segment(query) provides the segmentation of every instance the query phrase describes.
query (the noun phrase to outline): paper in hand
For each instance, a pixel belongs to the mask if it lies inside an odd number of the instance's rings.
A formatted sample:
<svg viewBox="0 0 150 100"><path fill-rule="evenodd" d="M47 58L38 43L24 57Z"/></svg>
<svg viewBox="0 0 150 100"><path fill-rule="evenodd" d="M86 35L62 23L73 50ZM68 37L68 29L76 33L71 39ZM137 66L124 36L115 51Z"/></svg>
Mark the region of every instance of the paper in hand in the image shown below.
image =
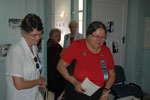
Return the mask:
<svg viewBox="0 0 150 100"><path fill-rule="evenodd" d="M95 84L92 82L86 77L82 83L81 82L81 86L85 89L84 95L85 94L89 96L93 95L100 87Z"/></svg>

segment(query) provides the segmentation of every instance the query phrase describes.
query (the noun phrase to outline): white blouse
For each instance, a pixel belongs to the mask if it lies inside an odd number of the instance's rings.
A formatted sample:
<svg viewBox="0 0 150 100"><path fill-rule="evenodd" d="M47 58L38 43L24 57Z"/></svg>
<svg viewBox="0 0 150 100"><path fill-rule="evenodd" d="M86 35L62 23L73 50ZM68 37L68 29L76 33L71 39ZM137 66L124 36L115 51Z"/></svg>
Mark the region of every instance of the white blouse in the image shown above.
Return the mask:
<svg viewBox="0 0 150 100"><path fill-rule="evenodd" d="M40 73L38 69L36 68L36 64L34 60L35 55L36 57L37 50L36 46L33 46L33 48L34 56L31 52L24 38L22 37L20 42L17 42L19 43L13 45L9 50L6 60L6 100L37 100L39 86L36 86L32 88L28 89L17 90L14 85L14 83L12 79L12 76L22 77L25 80L34 80L39 78L40 77Z"/></svg>
<svg viewBox="0 0 150 100"><path fill-rule="evenodd" d="M70 37L71 33L67 34L64 36L64 43L63 48L67 48L70 44ZM75 37L74 37L73 41L76 40L83 39L85 37L83 35L79 33L75 33Z"/></svg>

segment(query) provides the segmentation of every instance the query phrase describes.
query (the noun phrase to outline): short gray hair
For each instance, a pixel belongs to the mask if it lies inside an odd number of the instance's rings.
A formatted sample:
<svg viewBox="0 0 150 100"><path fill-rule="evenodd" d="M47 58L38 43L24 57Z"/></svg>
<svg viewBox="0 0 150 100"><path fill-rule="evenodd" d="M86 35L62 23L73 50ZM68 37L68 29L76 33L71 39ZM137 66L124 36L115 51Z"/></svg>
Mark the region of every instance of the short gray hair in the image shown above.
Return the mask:
<svg viewBox="0 0 150 100"><path fill-rule="evenodd" d="M55 33L61 33L61 32L58 28L54 28L50 31L49 36L50 39Z"/></svg>
<svg viewBox="0 0 150 100"><path fill-rule="evenodd" d="M74 26L78 27L78 23L77 22L73 20L74 21L70 21L68 26L70 29L70 25L76 25Z"/></svg>

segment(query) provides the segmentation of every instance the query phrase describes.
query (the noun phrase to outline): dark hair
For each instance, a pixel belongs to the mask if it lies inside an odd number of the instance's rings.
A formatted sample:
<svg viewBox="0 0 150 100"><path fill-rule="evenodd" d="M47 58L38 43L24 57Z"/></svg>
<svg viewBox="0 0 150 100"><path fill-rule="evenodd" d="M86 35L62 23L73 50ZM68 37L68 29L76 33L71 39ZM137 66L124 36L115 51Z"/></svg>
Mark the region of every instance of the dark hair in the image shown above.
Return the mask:
<svg viewBox="0 0 150 100"><path fill-rule="evenodd" d="M56 33L61 33L61 31L59 30L60 29L54 28L50 31L49 36L50 39L52 35Z"/></svg>
<svg viewBox="0 0 150 100"><path fill-rule="evenodd" d="M29 14L25 16L21 23L20 28L21 26L21 31L23 31L27 33L31 32L35 29L37 29L39 31L43 31L43 24L39 16L38 16L34 14Z"/></svg>
<svg viewBox="0 0 150 100"><path fill-rule="evenodd" d="M98 21L95 21L91 23L88 27L86 35L87 36L91 34L97 30L99 28L100 28L104 29L106 34L107 34L107 31L105 26L102 22Z"/></svg>

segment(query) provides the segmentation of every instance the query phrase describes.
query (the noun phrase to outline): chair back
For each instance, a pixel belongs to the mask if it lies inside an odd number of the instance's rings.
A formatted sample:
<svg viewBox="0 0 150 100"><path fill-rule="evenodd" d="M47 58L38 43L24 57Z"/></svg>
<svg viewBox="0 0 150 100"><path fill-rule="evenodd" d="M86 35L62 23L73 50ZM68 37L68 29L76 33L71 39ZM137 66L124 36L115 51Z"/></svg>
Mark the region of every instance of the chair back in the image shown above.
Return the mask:
<svg viewBox="0 0 150 100"><path fill-rule="evenodd" d="M122 82L123 84L126 80L125 75L123 67L119 65L115 65L115 71L116 75L115 84L118 83Z"/></svg>

